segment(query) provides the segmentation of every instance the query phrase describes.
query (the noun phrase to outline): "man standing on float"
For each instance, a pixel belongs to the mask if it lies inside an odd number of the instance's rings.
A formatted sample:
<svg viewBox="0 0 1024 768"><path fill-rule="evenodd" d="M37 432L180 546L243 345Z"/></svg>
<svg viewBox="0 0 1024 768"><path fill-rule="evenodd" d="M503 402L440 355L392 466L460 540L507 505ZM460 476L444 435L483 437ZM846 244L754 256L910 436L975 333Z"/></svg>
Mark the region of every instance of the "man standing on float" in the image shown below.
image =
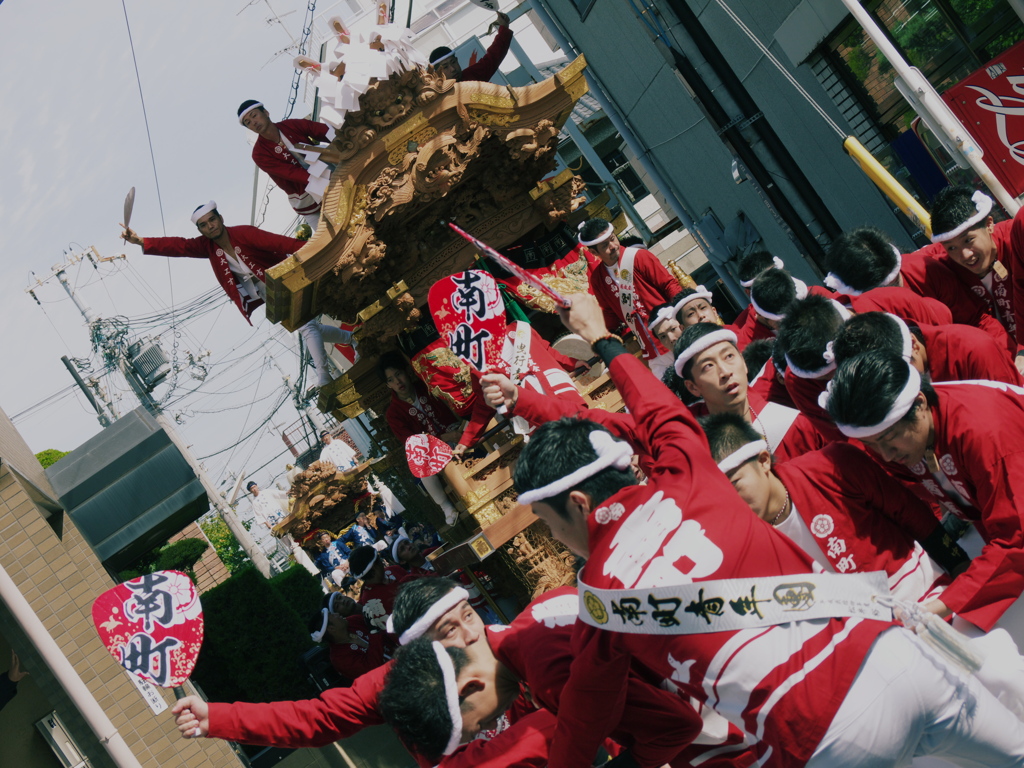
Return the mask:
<svg viewBox="0 0 1024 768"><path fill-rule="evenodd" d="M304 241L276 234L245 225L227 227L213 200L194 209L191 220L200 232L200 237L193 238L173 237L141 237L127 227L120 237L142 247L144 253L172 257L207 258L222 288L250 324L252 312L266 301L265 271L279 263L302 246ZM298 329L310 352L318 375L318 386L324 386L332 381L323 342L350 344L352 333L330 325L323 325L315 318Z"/></svg>

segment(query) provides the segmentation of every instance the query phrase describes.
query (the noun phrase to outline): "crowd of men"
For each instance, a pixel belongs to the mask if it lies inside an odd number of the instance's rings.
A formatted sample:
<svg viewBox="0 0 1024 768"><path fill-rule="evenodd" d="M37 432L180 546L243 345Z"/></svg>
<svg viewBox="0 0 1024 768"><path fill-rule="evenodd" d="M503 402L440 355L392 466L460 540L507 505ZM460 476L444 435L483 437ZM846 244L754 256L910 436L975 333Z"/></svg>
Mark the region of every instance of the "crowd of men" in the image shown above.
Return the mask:
<svg viewBox="0 0 1024 768"><path fill-rule="evenodd" d="M1016 645L1024 636L1024 493L1016 493L1024 475L1024 357L1015 319L1024 303L1024 214L996 224L988 195L956 186L937 195L932 211L933 245L902 255L878 229L846 232L829 250L826 287L805 285L768 252L747 254L738 272L751 304L731 325L722 324L709 290L679 290L649 250L621 247L609 222L590 220L580 229L579 242L597 256L589 294L575 295L561 320L602 359L627 408L623 414L588 409L584 401L519 386L500 372L480 377L481 397L536 427L517 460L513 477L519 497L582 562L577 588L562 588L536 598L508 625L486 625L463 587L432 571L421 550L396 541L391 560L407 563L400 574L374 549L349 557L376 609L333 598L310 624L314 638L354 647L350 622L367 621L384 663L314 700L268 704L207 703L190 696L175 707L181 733L292 747L322 745L387 721L422 766L591 766L611 757L615 766L898 766L905 765L1024 766L1024 666ZM380 371L402 403L429 396L394 359ZM453 435L459 421L449 409L433 431ZM637 340L640 356L627 351L625 333Z"/></svg>

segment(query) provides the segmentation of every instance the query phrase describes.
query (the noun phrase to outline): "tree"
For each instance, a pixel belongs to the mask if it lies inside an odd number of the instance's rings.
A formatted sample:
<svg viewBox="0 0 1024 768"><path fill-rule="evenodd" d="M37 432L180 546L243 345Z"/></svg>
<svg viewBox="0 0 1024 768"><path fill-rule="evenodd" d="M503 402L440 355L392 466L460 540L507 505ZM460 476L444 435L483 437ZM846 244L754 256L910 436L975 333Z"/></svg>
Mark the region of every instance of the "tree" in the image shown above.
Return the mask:
<svg viewBox="0 0 1024 768"><path fill-rule="evenodd" d="M44 469L49 467L71 452L62 451L55 449L47 449L36 454L36 457Z"/></svg>
<svg viewBox="0 0 1024 768"><path fill-rule="evenodd" d="M216 553L228 569L233 575L252 562L228 526L218 514L212 514L198 522L201 528L213 546Z"/></svg>
<svg viewBox="0 0 1024 768"><path fill-rule="evenodd" d="M209 547L208 542L195 538L186 538L169 544L159 552L155 565L155 570L176 570L186 572L195 583L194 565L198 562Z"/></svg>

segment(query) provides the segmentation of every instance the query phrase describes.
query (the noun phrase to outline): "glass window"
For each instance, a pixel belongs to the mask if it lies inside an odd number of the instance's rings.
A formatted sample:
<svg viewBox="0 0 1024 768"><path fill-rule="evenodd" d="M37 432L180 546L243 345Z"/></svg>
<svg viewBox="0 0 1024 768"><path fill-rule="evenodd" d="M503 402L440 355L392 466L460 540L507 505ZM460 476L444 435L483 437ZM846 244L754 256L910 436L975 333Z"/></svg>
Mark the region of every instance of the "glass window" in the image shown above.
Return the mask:
<svg viewBox="0 0 1024 768"><path fill-rule="evenodd" d="M922 71L940 93L958 82L1024 37L1024 26L1005 0L874 0L864 3L908 62ZM914 129L915 114L895 88L896 72L861 27L851 17L824 45L821 52L869 114L885 138L896 149L877 153L878 158L897 177L907 181L910 190L920 194L899 154L906 148L906 134ZM969 181L970 177L951 170L953 165L941 150L934 159L955 184Z"/></svg>

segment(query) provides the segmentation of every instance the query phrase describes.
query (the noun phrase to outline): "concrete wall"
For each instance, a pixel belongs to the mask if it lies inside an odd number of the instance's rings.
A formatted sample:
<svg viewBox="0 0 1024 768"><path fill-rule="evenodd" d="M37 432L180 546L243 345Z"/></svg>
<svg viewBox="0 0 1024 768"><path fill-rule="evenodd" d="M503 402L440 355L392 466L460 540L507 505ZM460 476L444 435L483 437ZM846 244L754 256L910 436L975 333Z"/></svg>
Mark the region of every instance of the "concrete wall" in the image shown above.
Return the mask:
<svg viewBox="0 0 1024 768"><path fill-rule="evenodd" d="M598 0L584 23L571 0L544 0L550 10L609 91L622 116L627 120L695 219L711 208L724 227L742 210L762 235L768 248L796 268L797 250L748 182L737 186L731 176L732 156L654 44L628 3L615 0ZM841 141L714 1L690 0L690 5L763 112L843 229L870 223L898 236L904 230L887 202L842 150ZM816 10L794 0L730 0L730 6L797 78L804 87L841 126L843 120L805 63L796 69L774 35L796 11L798 20ZM673 36L729 111L737 116L727 92L701 57L664 0L655 1ZM765 162L805 221L811 219L776 167ZM751 127L744 131L755 147L758 143ZM809 269L794 269L803 278L813 277ZM839 5L838 0L821 0L813 5ZM758 154L767 161L768 153L758 146Z"/></svg>

